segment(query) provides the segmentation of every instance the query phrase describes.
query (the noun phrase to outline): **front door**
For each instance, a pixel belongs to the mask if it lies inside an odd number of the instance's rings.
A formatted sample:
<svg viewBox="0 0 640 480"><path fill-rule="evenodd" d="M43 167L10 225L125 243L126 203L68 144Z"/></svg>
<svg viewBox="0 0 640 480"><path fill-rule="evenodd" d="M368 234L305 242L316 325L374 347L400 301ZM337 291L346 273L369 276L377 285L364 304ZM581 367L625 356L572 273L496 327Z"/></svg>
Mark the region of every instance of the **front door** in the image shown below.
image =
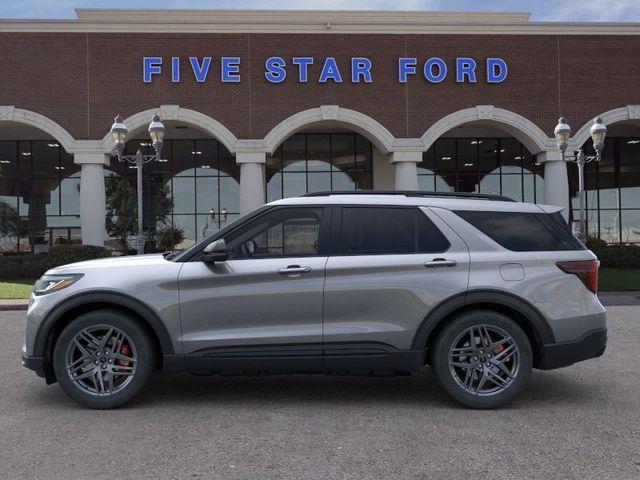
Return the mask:
<svg viewBox="0 0 640 480"><path fill-rule="evenodd" d="M254 373L278 371L316 371L321 369L322 315L322 301L325 267L327 258L323 235L328 219L324 207L275 207L227 234L225 238L229 252L229 260L213 263L198 261L187 262L181 270L179 279L182 340L188 368L193 371L232 373Z"/></svg>

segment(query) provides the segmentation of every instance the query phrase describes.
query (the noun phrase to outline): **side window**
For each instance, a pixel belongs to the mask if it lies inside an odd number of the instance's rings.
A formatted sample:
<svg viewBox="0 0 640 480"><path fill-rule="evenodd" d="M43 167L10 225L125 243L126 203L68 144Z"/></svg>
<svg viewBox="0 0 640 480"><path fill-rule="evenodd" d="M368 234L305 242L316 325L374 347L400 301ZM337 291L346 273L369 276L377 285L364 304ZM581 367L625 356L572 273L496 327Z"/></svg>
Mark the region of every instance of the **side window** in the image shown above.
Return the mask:
<svg viewBox="0 0 640 480"><path fill-rule="evenodd" d="M446 238L424 213L415 208L373 207L342 207L342 236L340 240L339 252L343 254L360 255L385 254L433 253L446 251L450 246Z"/></svg>
<svg viewBox="0 0 640 480"><path fill-rule="evenodd" d="M444 235L429 218L425 213L418 209L417 215L418 239L418 253L442 253L447 251L452 246Z"/></svg>
<svg viewBox="0 0 640 480"><path fill-rule="evenodd" d="M294 208L278 209L262 216L225 237L231 258L257 258L291 256L309 256L318 254L318 244L323 208Z"/></svg>

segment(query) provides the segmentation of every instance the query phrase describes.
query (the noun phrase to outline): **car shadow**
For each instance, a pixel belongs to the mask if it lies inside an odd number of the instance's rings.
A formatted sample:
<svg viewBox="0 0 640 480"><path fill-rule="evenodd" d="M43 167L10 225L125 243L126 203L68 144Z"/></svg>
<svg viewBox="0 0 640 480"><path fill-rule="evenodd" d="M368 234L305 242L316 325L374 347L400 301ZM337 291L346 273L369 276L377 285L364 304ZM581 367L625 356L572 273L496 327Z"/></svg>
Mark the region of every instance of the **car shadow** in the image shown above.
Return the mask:
<svg viewBox="0 0 640 480"><path fill-rule="evenodd" d="M432 371L426 368L410 376L386 377L334 376L322 375L300 375L234 376L230 377L218 376L198 377L185 374L158 374L139 397L125 408L141 408L212 403L220 406L231 405L259 406L266 409L271 404L279 407L303 404L307 406L356 405L383 406L388 405L427 408L462 408L447 396L437 383ZM538 407L550 404L581 406L594 401L594 385L584 385L584 379L574 379L569 375L552 372L534 372L528 384L519 397L504 408L515 409Z"/></svg>

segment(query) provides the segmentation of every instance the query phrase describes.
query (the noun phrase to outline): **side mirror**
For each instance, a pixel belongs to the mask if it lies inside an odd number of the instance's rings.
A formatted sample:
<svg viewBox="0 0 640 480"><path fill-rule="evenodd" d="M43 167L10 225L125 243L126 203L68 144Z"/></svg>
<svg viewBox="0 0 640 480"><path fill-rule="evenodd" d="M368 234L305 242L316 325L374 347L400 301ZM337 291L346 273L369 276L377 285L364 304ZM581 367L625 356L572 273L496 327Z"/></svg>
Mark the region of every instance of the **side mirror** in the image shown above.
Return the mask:
<svg viewBox="0 0 640 480"><path fill-rule="evenodd" d="M224 239L219 239L214 241L205 247L202 258L202 262L212 263L218 261L223 261L227 260L229 255L227 250L226 243Z"/></svg>

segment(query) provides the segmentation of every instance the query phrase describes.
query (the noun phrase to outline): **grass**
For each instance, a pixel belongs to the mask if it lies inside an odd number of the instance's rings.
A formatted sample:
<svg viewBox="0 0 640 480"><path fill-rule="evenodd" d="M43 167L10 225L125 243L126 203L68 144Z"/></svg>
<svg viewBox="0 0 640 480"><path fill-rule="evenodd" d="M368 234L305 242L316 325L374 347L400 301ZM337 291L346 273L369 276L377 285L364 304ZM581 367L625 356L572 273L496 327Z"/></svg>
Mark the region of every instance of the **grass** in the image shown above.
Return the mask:
<svg viewBox="0 0 640 480"><path fill-rule="evenodd" d="M621 269L601 268L599 279L599 291L623 291L640 290L640 269ZM0 299L24 299L29 298L35 279L24 279L22 280L0 281Z"/></svg>
<svg viewBox="0 0 640 480"><path fill-rule="evenodd" d="M18 279L16 280L4 280L0 281L0 299L27 299L31 293L35 279Z"/></svg>

